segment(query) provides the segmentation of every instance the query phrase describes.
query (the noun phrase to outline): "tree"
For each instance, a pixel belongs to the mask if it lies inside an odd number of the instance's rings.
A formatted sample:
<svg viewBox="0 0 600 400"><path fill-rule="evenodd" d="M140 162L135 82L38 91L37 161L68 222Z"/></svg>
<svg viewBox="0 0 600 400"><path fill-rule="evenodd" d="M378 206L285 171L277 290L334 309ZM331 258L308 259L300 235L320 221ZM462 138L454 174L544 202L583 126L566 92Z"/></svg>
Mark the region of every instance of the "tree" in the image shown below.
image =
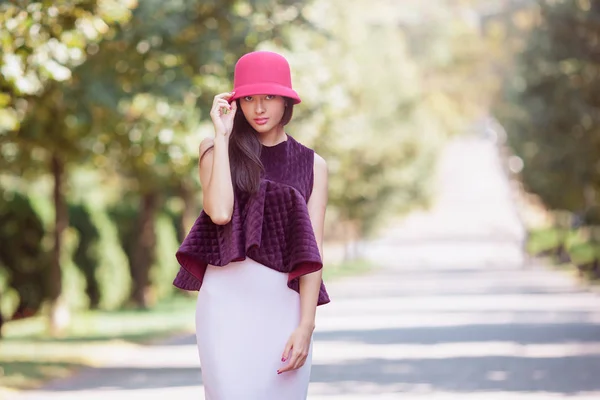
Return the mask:
<svg viewBox="0 0 600 400"><path fill-rule="evenodd" d="M87 46L99 42L110 30L112 25L126 22L130 15L130 1L114 0L101 2L89 1L64 2L59 6L42 2L30 2L20 1L0 4L0 23L3 27L1 45L3 57L0 61L0 87L3 91L0 100L0 134L3 170L31 177L44 169L53 176L54 185L53 194L55 217L52 258L49 267L49 297L51 302L50 321L51 331L57 335L65 325L59 323L59 315L67 315L62 292L61 258L63 233L68 225L64 190L65 170L70 162L75 161L80 153L78 137L81 133L80 126L71 126L69 104L77 100L64 98L60 83L71 79L71 69L85 61Z"/></svg>
<svg viewBox="0 0 600 400"><path fill-rule="evenodd" d="M540 1L536 16L536 23L528 37L526 49L518 57L517 73L508 83L504 101L496 107L501 120L507 127L509 143L524 161L522 179L527 189L538 195L549 208L567 210L580 214L587 223L596 223L600 221L597 197L600 181L600 173L596 167L599 151L598 131L600 126L600 117L596 110L600 105L600 98L595 88L599 81L598 53L595 43L600 32L600 28L596 22L600 15L600 2L562 2Z"/></svg>

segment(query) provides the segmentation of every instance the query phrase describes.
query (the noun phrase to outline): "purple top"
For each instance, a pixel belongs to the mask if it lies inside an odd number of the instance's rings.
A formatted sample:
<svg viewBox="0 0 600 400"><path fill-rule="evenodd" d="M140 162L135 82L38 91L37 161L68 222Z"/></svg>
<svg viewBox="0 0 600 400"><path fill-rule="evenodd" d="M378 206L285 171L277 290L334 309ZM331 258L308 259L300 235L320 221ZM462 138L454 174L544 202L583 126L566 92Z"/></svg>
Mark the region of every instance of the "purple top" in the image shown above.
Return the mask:
<svg viewBox="0 0 600 400"><path fill-rule="evenodd" d="M291 136L286 134L287 140L273 146L263 146L260 157L265 169L261 179L258 192L252 195L236 190L231 221L225 225L215 225L203 209L177 252L176 257L181 267L173 283L176 287L186 290L199 290L208 264L216 266L223 266L233 261L240 261L248 257L274 270L288 274L288 287L299 292L299 276L320 270L323 266L307 206L312 191L313 181L314 151L298 142ZM317 305L331 302L322 281Z"/></svg>

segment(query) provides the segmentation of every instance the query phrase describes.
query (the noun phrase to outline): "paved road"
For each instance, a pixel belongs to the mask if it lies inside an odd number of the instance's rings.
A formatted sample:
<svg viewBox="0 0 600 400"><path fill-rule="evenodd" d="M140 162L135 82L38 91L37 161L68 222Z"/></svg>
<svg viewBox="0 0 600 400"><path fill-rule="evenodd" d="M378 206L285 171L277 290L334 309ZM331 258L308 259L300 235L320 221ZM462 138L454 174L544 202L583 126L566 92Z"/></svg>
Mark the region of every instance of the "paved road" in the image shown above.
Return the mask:
<svg viewBox="0 0 600 400"><path fill-rule="evenodd" d="M439 202L431 212L414 215L388 230L384 238L365 246L368 256L386 266L368 276L351 278L328 286L334 302L320 309L315 336L313 371L309 400L421 399L528 400L567 398L600 400L600 296L579 288L567 275L535 265L524 266L519 249L522 232L514 211L508 186L501 174L492 143L466 138L449 146L441 163L439 178ZM165 345L131 351L105 368L91 369L72 379L57 383L18 399L166 399L203 399L193 338L183 337Z"/></svg>

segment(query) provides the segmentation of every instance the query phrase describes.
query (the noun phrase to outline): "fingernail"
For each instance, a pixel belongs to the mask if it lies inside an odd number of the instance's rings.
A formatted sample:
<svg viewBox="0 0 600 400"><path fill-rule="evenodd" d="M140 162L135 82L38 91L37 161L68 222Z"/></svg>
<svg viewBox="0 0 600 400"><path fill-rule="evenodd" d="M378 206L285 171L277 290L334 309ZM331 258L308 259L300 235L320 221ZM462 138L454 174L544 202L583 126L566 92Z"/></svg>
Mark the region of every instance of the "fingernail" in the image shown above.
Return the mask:
<svg viewBox="0 0 600 400"><path fill-rule="evenodd" d="M281 371L277 371L277 374L281 374Z"/></svg>
<svg viewBox="0 0 600 400"><path fill-rule="evenodd" d="M285 362L286 358L284 357L282 357L281 361L284 362Z"/></svg>

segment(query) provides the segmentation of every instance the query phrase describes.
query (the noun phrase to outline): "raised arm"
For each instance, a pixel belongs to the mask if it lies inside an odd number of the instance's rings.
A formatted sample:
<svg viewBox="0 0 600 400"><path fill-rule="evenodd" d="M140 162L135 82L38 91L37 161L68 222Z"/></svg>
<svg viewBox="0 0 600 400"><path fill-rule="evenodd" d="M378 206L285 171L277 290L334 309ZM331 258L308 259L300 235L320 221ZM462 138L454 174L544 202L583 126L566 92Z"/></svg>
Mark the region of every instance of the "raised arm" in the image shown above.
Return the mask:
<svg viewBox="0 0 600 400"><path fill-rule="evenodd" d="M215 129L215 138L205 138L200 145L199 175L203 191L203 209L215 224L224 225L230 221L233 213L234 195L231 177L228 149L230 136L237 107L235 101L230 105L227 100L233 93L223 93L216 96L210 113ZM228 110L227 114L222 112L224 108Z"/></svg>

